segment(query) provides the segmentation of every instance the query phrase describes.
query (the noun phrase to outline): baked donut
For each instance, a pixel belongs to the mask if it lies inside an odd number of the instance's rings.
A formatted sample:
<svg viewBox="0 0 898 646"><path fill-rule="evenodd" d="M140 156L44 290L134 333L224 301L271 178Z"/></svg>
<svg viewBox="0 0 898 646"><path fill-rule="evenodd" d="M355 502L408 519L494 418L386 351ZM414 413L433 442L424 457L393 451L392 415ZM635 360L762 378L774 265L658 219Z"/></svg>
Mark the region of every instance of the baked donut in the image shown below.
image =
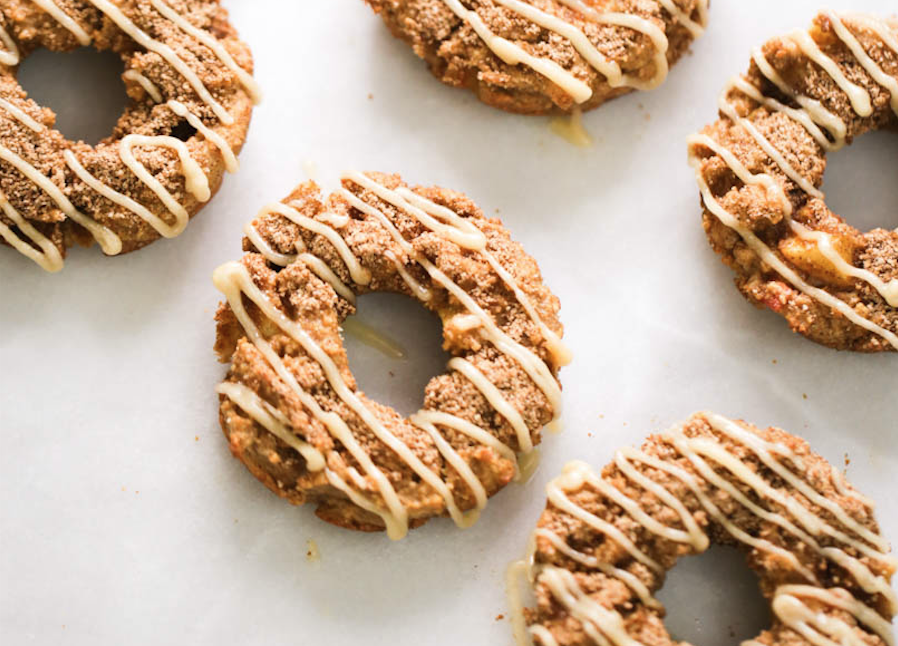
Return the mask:
<svg viewBox="0 0 898 646"><path fill-rule="evenodd" d="M176 237L218 189L225 171L237 171L237 155L245 140L254 102L261 96L252 76L251 52L238 38L218 0L0 0L0 128L0 232L1 240L52 273L62 269L67 248L96 241L107 256L137 250L162 237ZM112 135L95 146L69 141L54 128L55 113L29 99L16 80L17 66L28 53L39 47L65 52L85 45L119 54L126 65L122 77L132 101L120 118Z"/></svg>
<svg viewBox="0 0 898 646"><path fill-rule="evenodd" d="M891 621L896 609L896 596L889 583L897 565L874 520L873 503L855 491L835 468L810 450L806 442L777 428L760 429L710 413L702 413L663 434L650 437L640 449L623 448L598 476L584 462L569 463L562 475L547 486L548 503L532 539L529 557L509 569L509 593L518 644L532 641L543 646L628 645L667 646L675 643L664 626L665 609L653 596L680 557L702 553L712 544L734 546L746 553L749 566L757 573L762 594L771 606L772 627L742 645L884 646L893 644ZM519 587L521 572L528 572L538 605L524 611Z"/></svg>
<svg viewBox="0 0 898 646"><path fill-rule="evenodd" d="M324 199L314 182L302 184L284 202L268 206L246 229L243 260L217 268L213 281L228 299L218 310L217 354L231 366L225 382L219 386L221 424L233 454L272 491L294 504L316 503L319 518L346 528L368 531L384 530L395 540L434 516L449 515L460 527L472 524L491 495L528 472L542 428L559 417L561 402L557 372L570 358L562 342L557 300L543 284L538 267L497 219L487 219L474 203L461 194L441 188L409 188L397 175L345 172L341 188ZM359 391L348 364L339 326L353 312L356 297L373 291L408 294L441 317L445 350L452 355L447 373L433 378L426 388L423 409L407 419Z"/></svg>
<svg viewBox="0 0 898 646"><path fill-rule="evenodd" d="M713 247L737 273L736 285L749 301L785 316L794 330L823 345L839 349L869 352L898 350L898 230L877 229L863 234L828 209L822 189L827 152L838 150L858 136L876 130L898 128L898 21L863 15L822 12L809 30L774 39L754 51L748 74L730 80L720 99L720 120L689 139L689 159L696 172L704 206L704 226Z"/></svg>
<svg viewBox="0 0 898 646"><path fill-rule="evenodd" d="M383 19L393 34L411 45L417 55L426 61L434 74L447 85L472 89L485 104L515 113L538 114L590 109L633 90L652 90L664 81L670 68L705 29L708 0L406 0L365 0Z"/></svg>

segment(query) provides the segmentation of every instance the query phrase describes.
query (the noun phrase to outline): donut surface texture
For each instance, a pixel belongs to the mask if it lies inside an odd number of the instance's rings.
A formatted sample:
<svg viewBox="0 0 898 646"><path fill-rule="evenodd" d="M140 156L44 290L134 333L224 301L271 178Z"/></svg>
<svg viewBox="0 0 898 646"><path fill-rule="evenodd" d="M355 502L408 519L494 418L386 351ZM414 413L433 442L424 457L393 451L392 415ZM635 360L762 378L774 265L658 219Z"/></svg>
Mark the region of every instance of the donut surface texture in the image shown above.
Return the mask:
<svg viewBox="0 0 898 646"><path fill-rule="evenodd" d="M448 85L470 89L486 104L515 113L534 114L588 110L631 91L654 89L664 81L670 68L705 29L709 0L365 0L381 17L394 35L411 45L416 54L426 61L434 75Z"/></svg>
<svg viewBox="0 0 898 646"><path fill-rule="evenodd" d="M689 159L697 175L704 208L704 227L712 246L737 274L736 284L748 301L782 315L795 331L816 342L832 348L864 352L895 351L898 347L898 229L879 228L862 233L828 209L822 189L827 155L872 130L898 130L898 21L865 15L822 12L808 30L773 39L754 52L748 73L729 82L720 99L720 120L689 139Z"/></svg>
<svg viewBox="0 0 898 646"><path fill-rule="evenodd" d="M441 188L410 188L397 176L349 171L341 175L342 187L325 198L313 182L301 185L284 202L270 205L246 228L245 257L216 269L214 282L228 299L219 309L216 351L231 369L220 387L220 421L233 453L265 486L294 504L315 503L319 518L348 529L387 532L395 540L432 517L448 515L460 526L472 524L490 496L526 472L543 427L560 415L559 368L569 361L557 315L560 303L544 285L537 266L497 219L488 219L466 196ZM445 351L452 355L447 371L427 384L423 409L408 419L360 392L349 368L340 326L354 311L355 297L374 291L410 295L442 318Z"/></svg>
<svg viewBox="0 0 898 646"><path fill-rule="evenodd" d="M245 141L254 102L261 96L252 76L252 59L248 47L239 40L218 0L0 0L0 209L0 239L48 271L62 270L67 249L76 244L89 245L96 241L105 254L112 256L137 250L163 237L176 237L219 188L225 171L235 172L238 168L236 156ZM20 62L32 51L41 47L64 53L82 46L117 53L125 64L122 78L131 101L118 121L113 133L96 146L70 141L55 129L55 113L31 100L15 79Z"/></svg>
<svg viewBox="0 0 898 646"><path fill-rule="evenodd" d="M662 587L665 576L681 557L703 553L712 544L736 547L745 554L771 610L772 625L744 646L886 646L894 643L891 622L897 603L890 581L897 565L874 519L872 502L854 490L831 464L812 452L805 441L775 427L764 430L711 413L702 413L663 434L650 437L640 449L628 447L617 451L613 461L597 474L584 462L569 463L562 475L547 486L548 502L531 542L531 558L514 565L509 572L509 591L517 643L550 646L624 645L667 646L675 644L664 625L665 609L653 595ZM518 586L521 572L528 572L537 607L524 610Z"/></svg>

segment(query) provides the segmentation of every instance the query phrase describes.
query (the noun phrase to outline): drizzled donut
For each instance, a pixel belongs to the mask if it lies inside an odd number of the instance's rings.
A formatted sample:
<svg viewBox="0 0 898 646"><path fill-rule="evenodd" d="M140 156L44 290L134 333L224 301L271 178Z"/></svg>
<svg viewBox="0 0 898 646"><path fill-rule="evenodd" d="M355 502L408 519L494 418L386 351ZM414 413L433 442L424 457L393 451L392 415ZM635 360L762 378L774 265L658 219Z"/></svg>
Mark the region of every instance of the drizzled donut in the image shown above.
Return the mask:
<svg viewBox="0 0 898 646"><path fill-rule="evenodd" d="M134 251L162 237L176 237L218 189L225 171L236 172L238 165L236 157L245 139L254 102L261 96L251 75L252 61L249 50L238 38L218 0L137 0L119 3L108 0L0 0L0 183L0 239L48 271L62 270L67 248L76 243L88 245L96 241L107 256ZM55 114L29 99L16 80L17 66L28 53L39 47L65 52L80 46L117 52L126 64L123 79L132 102L118 122L113 134L96 146L66 140L54 127Z"/></svg>
<svg viewBox="0 0 898 646"><path fill-rule="evenodd" d="M396 540L434 516L449 515L459 526L470 526L493 494L528 471L543 427L559 417L561 402L557 371L570 360L561 338L557 300L543 284L538 267L496 219L487 219L473 202L459 193L439 188L410 188L394 175L345 172L341 188L324 199L315 183L301 185L284 201L267 207L246 229L244 258L217 268L213 279L228 301L219 309L216 349L222 361L231 363L227 379L219 387L221 424L233 454L271 490L295 504L314 503L321 519L351 529L386 532ZM426 389L423 409L408 419L361 393L350 371L341 336L340 324L353 312L356 296L372 292L395 292L415 298L442 318L445 350L452 355L448 372L431 380Z"/></svg>
<svg viewBox="0 0 898 646"><path fill-rule="evenodd" d="M494 0L365 0L383 19L394 35L407 42L445 84L472 89L483 103L512 112L530 114L591 109L631 91L654 89L664 81L670 68L704 30L707 19L708 0Z"/></svg>
<svg viewBox="0 0 898 646"><path fill-rule="evenodd" d="M689 159L697 174L704 207L704 226L713 247L737 273L737 286L749 301L783 315L795 331L817 342L838 349L872 352L898 350L898 231L880 228L864 233L849 225L826 206L822 189L827 153L836 151L864 133L898 128L898 22L866 15L841 15L826 11L817 17L810 29L772 40L754 51L748 74L730 80L719 99L720 120L689 139Z"/></svg>
<svg viewBox="0 0 898 646"><path fill-rule="evenodd" d="M532 539L529 557L509 569L509 591L517 643L547 646L663 646L675 644L664 626L664 609L654 596L679 558L704 552L712 543L741 549L759 577L761 592L771 605L772 626L745 646L891 646L894 642L891 620L896 610L896 596L889 583L897 564L873 517L873 503L846 484L844 477L800 439L774 427L766 430L705 412L663 434L649 438L640 449L622 448L599 474L582 462L572 463L547 487L548 503ZM524 610L519 585L525 573L536 597L536 608Z"/></svg>

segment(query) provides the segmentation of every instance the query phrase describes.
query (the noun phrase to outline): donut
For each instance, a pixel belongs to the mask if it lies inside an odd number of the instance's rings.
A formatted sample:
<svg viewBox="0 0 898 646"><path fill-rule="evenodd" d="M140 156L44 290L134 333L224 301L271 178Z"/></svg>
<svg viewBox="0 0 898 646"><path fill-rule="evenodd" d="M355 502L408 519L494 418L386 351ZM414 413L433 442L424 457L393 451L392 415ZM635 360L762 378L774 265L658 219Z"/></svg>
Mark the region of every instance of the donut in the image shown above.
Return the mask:
<svg viewBox="0 0 898 646"><path fill-rule="evenodd" d="M116 3L106 0L0 0L0 240L50 272L62 270L67 249L76 244L88 246L96 242L106 255L113 256L137 250L161 238L176 237L219 188L225 171L234 172L239 168L236 156L245 141L253 106L262 96L251 75L252 59L248 47L239 40L218 0L136 0ZM67 140L55 127L55 113L29 99L15 78L19 63L32 51L40 47L65 52L83 46L116 52L125 63L122 78L131 101L110 136L95 146Z"/></svg>
<svg viewBox="0 0 898 646"><path fill-rule="evenodd" d="M822 188L827 154L848 145L855 137L877 130L895 130L898 125L898 21L857 14L843 15L827 11L818 14L810 29L773 39L753 52L749 72L728 82L719 100L720 119L689 139L689 160L696 173L702 198L704 227L713 248L736 273L736 286L750 302L784 316L793 330L818 343L832 348L864 352L895 351L898 347L898 230L875 229L865 234L828 209Z"/></svg>
<svg viewBox="0 0 898 646"><path fill-rule="evenodd" d="M488 218L465 195L441 188L410 188L396 175L347 171L341 175L341 187L325 198L314 181L299 186L282 202L267 206L246 228L243 259L218 267L213 282L226 298L218 312L216 350L222 362L231 364L226 379L219 385L221 426L234 456L273 492L294 504L315 503L318 517L337 526L361 531L385 531L395 540L434 516L448 516L463 528L475 522L487 499L513 480L525 479L533 466L542 428L556 421L562 409L557 371L570 360L558 318L559 302L543 283L539 268L497 219ZM441 317L445 350L451 355L447 372L432 379L426 387L423 409L408 418L364 395L352 376L341 336L341 325L355 310L356 297L373 292L393 292L414 298Z"/></svg>
<svg viewBox="0 0 898 646"><path fill-rule="evenodd" d="M471 89L485 104L511 112L531 115L592 109L611 99L636 90L652 90L665 80L670 67L685 53L691 42L703 33L707 20L708 0L409 0L365 0L397 37L411 45L416 54L426 62L435 76L448 85Z"/></svg>
<svg viewBox="0 0 898 646"><path fill-rule="evenodd" d="M812 451L805 441L778 428L761 429L711 413L701 413L664 433L649 437L641 448L621 448L599 476L584 462L571 463L547 486L548 502L531 540L528 557L509 568L509 597L517 643L546 646L625 645L667 646L675 643L664 626L665 608L653 597L681 556L702 554L712 544L736 547L744 552L771 610L772 626L742 645L883 646L894 644L891 621L896 609L896 596L889 583L897 565L878 529L871 501L854 490L834 467ZM537 607L524 608L521 587L533 587ZM528 573L529 586L519 584L523 573Z"/></svg>

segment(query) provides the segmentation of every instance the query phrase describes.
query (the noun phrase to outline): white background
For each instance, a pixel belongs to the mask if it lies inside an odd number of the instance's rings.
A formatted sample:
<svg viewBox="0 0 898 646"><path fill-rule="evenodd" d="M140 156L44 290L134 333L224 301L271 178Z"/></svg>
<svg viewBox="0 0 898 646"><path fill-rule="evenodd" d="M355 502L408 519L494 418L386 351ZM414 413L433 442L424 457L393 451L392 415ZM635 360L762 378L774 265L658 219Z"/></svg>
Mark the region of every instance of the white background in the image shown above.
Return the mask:
<svg viewBox="0 0 898 646"><path fill-rule="evenodd" d="M119 259L106 259L96 250L74 250L63 273L50 276L7 248L0 251L0 640L7 644L511 644L503 591L503 568L519 555L544 503L543 486L567 460L579 457L601 468L618 445L629 444L705 408L799 433L835 464L850 456L849 478L877 501L885 534L898 537L895 356L856 356L826 350L790 333L781 318L746 305L703 236L697 191L685 158L685 137L716 117L716 95L729 76L747 67L750 46L809 23L817 1L712 2L710 30L655 93L626 96L586 116L594 146L579 150L550 132L548 119L511 116L480 105L470 94L442 86L359 0L286 2L226 0L235 24L253 48L266 101L257 109L238 173L180 238ZM477 527L463 532L437 519L400 543L326 526L307 509L294 509L264 489L230 456L218 426L215 386L225 373L212 354L213 314L219 299L209 280L215 266L240 255L241 226L266 202L279 199L304 178L311 159L328 187L344 167L401 172L412 183L433 183L465 191L489 213L496 211L534 257L563 304L562 319L577 360L562 372L566 407L563 435L546 437L542 466L529 486L512 486L493 499ZM684 562L663 591L677 635L701 643L735 643L761 627L765 614L738 559L724 553ZM366 390L408 412L418 406L425 380L442 369L438 323L406 300L371 297L362 300L363 317L404 340L411 360L394 363L351 342L354 365ZM36 55L24 65L23 83L63 115L66 134L108 133L123 95L116 64L97 67L95 55ZM832 206L859 226L896 226L896 135L872 135L833 157L826 185ZM833 1L836 9L895 10L892 0ZM306 562L307 539L320 545L321 561Z"/></svg>

